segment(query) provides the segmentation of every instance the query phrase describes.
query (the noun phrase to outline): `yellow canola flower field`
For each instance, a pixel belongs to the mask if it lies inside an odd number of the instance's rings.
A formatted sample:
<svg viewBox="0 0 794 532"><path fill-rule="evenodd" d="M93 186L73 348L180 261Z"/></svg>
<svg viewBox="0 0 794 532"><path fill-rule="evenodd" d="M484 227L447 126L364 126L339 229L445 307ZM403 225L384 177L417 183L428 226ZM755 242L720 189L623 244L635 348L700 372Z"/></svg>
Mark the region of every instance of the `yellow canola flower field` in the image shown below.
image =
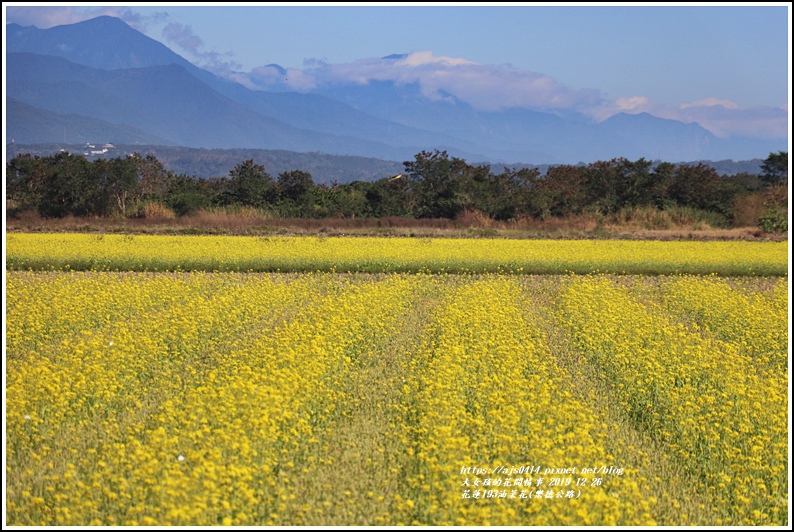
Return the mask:
<svg viewBox="0 0 794 532"><path fill-rule="evenodd" d="M757 292L738 289L728 284L725 280L713 277L701 277L683 276L664 284L662 288L666 307L669 311L688 318L694 322L695 326L711 332L724 341L733 345L745 355L751 358L759 369L767 368L783 372L787 370L788 354L788 331L779 326L788 320L788 280L781 278L767 291ZM733 284L742 283L734 278Z"/></svg>
<svg viewBox="0 0 794 532"><path fill-rule="evenodd" d="M51 234L12 234L7 236L7 268L15 270L188 271L316 272L321 271L383 273L395 272L454 273L499 273L503 272L545 274L582 273L652 274L786 275L788 266L788 242L751 242L743 241L685 242L594 240L538 240L317 237L261 237Z"/></svg>
<svg viewBox="0 0 794 532"><path fill-rule="evenodd" d="M575 398L562 370L557 366L535 324L526 317L521 300L522 289L515 279L498 278L459 287L428 327L422 344L410 362L405 394L416 398L412 409L405 411L409 449L417 458L417 465L406 480L421 495L416 504L417 520L410 524L469 525L653 525L649 501L644 498L632 476L635 471L621 471L621 475L593 475L583 469L614 465L614 458L605 450L606 424L585 404ZM489 471L482 480L472 472L478 467Z"/></svg>
<svg viewBox="0 0 794 532"><path fill-rule="evenodd" d="M6 524L27 526L172 525L657 525L787 524L787 373L780 364L787 338L786 279L754 279L472 275L47 272L7 271L6 370ZM633 446L633 435L651 442L644 450Z"/></svg>
<svg viewBox="0 0 794 532"><path fill-rule="evenodd" d="M787 281L776 283L772 297L761 294L750 295L713 279L674 279L662 285L663 301L675 309L699 311L708 330L703 334L697 320L688 325L655 305L644 305L632 298L628 290L604 278L586 278L574 281L560 293L560 320L571 329L574 344L610 384L627 416L664 445L666 456L682 465L685 473L702 482L719 525L756 525L783 524L788 515L788 373L781 370L782 348L788 335L785 315L781 312L780 291L786 291ZM741 329L752 320L744 305L756 304L756 311L770 316L762 319L771 330ZM738 300L734 311L726 312L727 294ZM749 346L746 339L768 341Z"/></svg>

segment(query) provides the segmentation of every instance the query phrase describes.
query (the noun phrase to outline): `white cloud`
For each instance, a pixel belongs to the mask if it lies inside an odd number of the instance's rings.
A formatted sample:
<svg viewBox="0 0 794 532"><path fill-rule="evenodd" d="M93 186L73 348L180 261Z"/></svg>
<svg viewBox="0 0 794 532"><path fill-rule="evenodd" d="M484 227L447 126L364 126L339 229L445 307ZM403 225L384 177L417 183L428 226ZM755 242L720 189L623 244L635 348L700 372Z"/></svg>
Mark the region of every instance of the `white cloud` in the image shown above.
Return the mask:
<svg viewBox="0 0 794 532"><path fill-rule="evenodd" d="M601 100L600 94L593 90L574 90L564 86L551 77L515 68L510 65L483 65L465 59L440 56L435 56L431 51L419 51L403 56L364 59L350 63L331 65L321 61L307 61L302 77L291 72L287 85L296 90L310 90L316 86L351 83L366 84L372 81L390 81L400 84L418 84L422 94L429 98L440 99L450 95L480 110L493 111L513 107L530 107L538 109L564 109L586 107ZM252 74L252 81L264 83L272 80L256 68Z"/></svg>
<svg viewBox="0 0 794 532"><path fill-rule="evenodd" d="M175 45L192 56L195 64L220 76L228 78L233 78L235 72L241 68L240 64L231 59L232 53L221 54L213 51L208 52L202 51L204 44L203 39L194 33L191 26L170 22L163 28L162 33L166 41Z"/></svg>
<svg viewBox="0 0 794 532"><path fill-rule="evenodd" d="M764 107L760 106L744 108L737 103L729 100L712 97L682 104L676 109L665 110L667 117L687 122L696 122L720 137L739 136L744 136L756 138L780 138L787 137L789 133L788 122L787 103L780 107Z"/></svg>
<svg viewBox="0 0 794 532"><path fill-rule="evenodd" d="M733 101L709 98L674 106L666 106L650 101L644 97L621 97L612 102L605 102L584 111L588 115L599 121L604 120L618 113L636 114L646 112L654 116L689 123L695 122L721 138L734 136L771 139L787 137L789 135L787 105L779 107L755 107L743 108Z"/></svg>
<svg viewBox="0 0 794 532"><path fill-rule="evenodd" d="M163 36L167 41L178 45L183 49L195 54L197 54L200 47L204 46L204 41L200 37L193 33L191 26L186 26L175 22L171 22L164 27L162 32Z"/></svg>
<svg viewBox="0 0 794 532"><path fill-rule="evenodd" d="M599 122L619 113L636 114L647 112L651 114L655 114L656 105L645 97L641 96L636 96L632 97L620 97L612 101L604 99L599 101L593 105L580 109L583 114L590 117Z"/></svg>
<svg viewBox="0 0 794 532"><path fill-rule="evenodd" d="M651 105L649 101L646 97L638 96L633 97L621 97L617 98L614 104L621 112L629 111L639 111L641 112L646 109Z"/></svg>
<svg viewBox="0 0 794 532"><path fill-rule="evenodd" d="M270 88L284 83L286 71L275 66L271 65L267 65L254 68L249 75L241 74L241 77L245 77L248 83L257 88L264 89Z"/></svg>
<svg viewBox="0 0 794 532"><path fill-rule="evenodd" d="M696 122L720 137L738 136L769 139L778 138L786 138L789 134L789 124L787 111L779 107L756 107L742 108L735 104L730 107L722 105L707 105L683 107L677 112L672 109L668 117L687 122Z"/></svg>
<svg viewBox="0 0 794 532"><path fill-rule="evenodd" d="M404 58L397 61L397 63L403 65L411 67L417 67L425 65L459 66L462 65L477 65L474 62L460 58L453 58L442 56L434 56L432 51L420 51L408 55Z"/></svg>
<svg viewBox="0 0 794 532"><path fill-rule="evenodd" d="M300 92L307 92L317 86L315 78L298 69L287 69L284 79L284 83L293 90Z"/></svg>
<svg viewBox="0 0 794 532"><path fill-rule="evenodd" d="M688 103L681 104L680 107L682 109L704 107L710 107L719 106L728 109L739 109L739 105L736 103L729 100L722 100L712 97Z"/></svg>

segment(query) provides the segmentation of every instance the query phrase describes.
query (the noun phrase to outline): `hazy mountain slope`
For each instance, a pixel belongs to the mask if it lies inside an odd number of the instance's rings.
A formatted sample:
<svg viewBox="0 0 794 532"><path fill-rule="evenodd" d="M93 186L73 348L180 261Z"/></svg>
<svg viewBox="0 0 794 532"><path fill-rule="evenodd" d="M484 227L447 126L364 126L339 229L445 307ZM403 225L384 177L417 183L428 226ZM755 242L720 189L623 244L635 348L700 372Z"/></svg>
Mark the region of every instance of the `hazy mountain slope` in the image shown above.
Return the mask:
<svg viewBox="0 0 794 532"><path fill-rule="evenodd" d="M658 159L662 153L666 154L666 159L675 161L696 159L705 156L719 149L720 140L706 129L695 123L685 124L678 121L658 118L646 113L631 115L624 113L619 113L602 122L600 126L618 135L634 139L635 143L642 147L643 156L648 159Z"/></svg>
<svg viewBox="0 0 794 532"><path fill-rule="evenodd" d="M133 145L144 144L167 144L168 141L129 126L110 123L100 119L73 114L58 113L34 107L13 99L8 99L6 107L6 117L8 126L6 132L8 140L20 144L35 144L52 141L52 139L61 139L64 144L81 144L89 142L96 142Z"/></svg>
<svg viewBox="0 0 794 532"><path fill-rule="evenodd" d="M369 114L410 126L452 135L482 146L492 160L511 161L540 161L552 163L571 163L616 157L637 149L633 142L591 123L566 120L553 114L516 108L492 112L479 111L449 95L442 99L433 100L422 97L418 84L396 84L385 80L356 86L339 86L317 89L321 93L354 106Z"/></svg>
<svg viewBox="0 0 794 532"><path fill-rule="evenodd" d="M134 69L100 70L78 65L57 57L28 54L7 54L7 96L31 105L52 111L79 114L134 127L178 145L212 148L262 148L335 153L356 153L371 156L400 159L414 154L419 147L399 148L361 139L298 129L252 111L217 93L178 65L169 65Z"/></svg>
<svg viewBox="0 0 794 532"><path fill-rule="evenodd" d="M266 116L270 116L293 126L325 133L363 138L395 146L412 146L414 151L445 146L456 152L472 157L481 149L480 143L470 142L456 137L454 131L441 133L403 125L397 122L374 117L345 104L318 94L303 94L295 92L275 92L251 91L240 85L218 87L218 91L235 101Z"/></svg>
<svg viewBox="0 0 794 532"><path fill-rule="evenodd" d="M161 43L147 37L116 17L101 16L96 18L73 24L58 26L47 29L39 29L33 26L23 27L15 24L6 25L7 46L6 53L26 52L60 57L79 64L102 70L137 68L161 65L178 64L188 69L199 69Z"/></svg>

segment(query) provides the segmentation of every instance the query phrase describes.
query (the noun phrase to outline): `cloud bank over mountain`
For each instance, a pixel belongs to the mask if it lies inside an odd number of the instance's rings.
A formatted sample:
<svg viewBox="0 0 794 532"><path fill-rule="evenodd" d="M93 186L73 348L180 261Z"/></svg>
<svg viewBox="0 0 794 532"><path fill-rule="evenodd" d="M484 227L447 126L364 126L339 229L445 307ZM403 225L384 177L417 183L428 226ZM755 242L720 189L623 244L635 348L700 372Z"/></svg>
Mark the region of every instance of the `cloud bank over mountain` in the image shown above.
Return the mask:
<svg viewBox="0 0 794 532"><path fill-rule="evenodd" d="M344 83L366 84L372 81L388 81L400 84L417 83L425 97L438 100L451 96L481 111L497 111L510 108L525 108L539 110L570 109L580 110L603 101L597 90L577 90L566 87L548 76L515 68L510 65L483 65L466 59L434 55L432 51L420 51L408 54L376 59L365 59L348 64L320 66L306 69L304 73L315 81L316 86Z"/></svg>
<svg viewBox="0 0 794 532"><path fill-rule="evenodd" d="M381 58L363 59L345 64L330 64L315 60L307 62L305 69L284 69L272 64L253 69L250 73L236 72L228 76L252 89L267 90L289 90L307 93L322 88L347 84L366 85L373 82L386 81L401 85L417 83L423 96L435 100L455 99L468 104L478 111L497 111L514 108L551 112L578 112L599 122L619 113L636 114L646 112L659 117L690 123L695 121L719 137L741 136L760 138L785 138L788 134L788 112L786 104L780 107L743 107L732 101L711 97L674 106L662 105L643 96L620 97L610 101L598 89L576 89L568 87L549 76L516 68L511 65L484 65L462 58L438 56L431 51L420 51L407 54L397 54Z"/></svg>

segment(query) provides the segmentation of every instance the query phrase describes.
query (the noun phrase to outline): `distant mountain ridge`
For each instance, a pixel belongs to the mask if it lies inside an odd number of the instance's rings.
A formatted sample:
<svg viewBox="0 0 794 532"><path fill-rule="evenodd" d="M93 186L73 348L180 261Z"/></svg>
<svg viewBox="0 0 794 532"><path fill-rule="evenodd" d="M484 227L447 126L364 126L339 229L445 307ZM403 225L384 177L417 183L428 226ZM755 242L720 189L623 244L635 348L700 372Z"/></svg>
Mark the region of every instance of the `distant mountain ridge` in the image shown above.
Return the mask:
<svg viewBox="0 0 794 532"><path fill-rule="evenodd" d="M49 29L39 29L34 26L23 27L13 23L6 25L7 46L6 53L26 52L42 55L54 55L82 65L104 70L124 69L173 64L177 64L189 70L195 75L202 71L158 41L148 38L119 19L108 16L102 16L70 25L55 26Z"/></svg>
<svg viewBox="0 0 794 532"><path fill-rule="evenodd" d="M276 149L381 158L388 160L408 160L421 150L443 149L468 161L520 161L531 164L571 164L622 157L633 159L693 160L752 159L787 147L779 143L740 139L720 139L698 125L658 118L645 113L637 115L619 114L597 125L578 117L566 117L518 108L494 112L478 111L456 100L434 101L423 96L416 85L385 82L317 88L313 93L253 91L200 68L114 17L100 17L82 22L43 30L11 24L6 26L7 104L14 106L7 119L7 137L21 143L62 142L64 135L46 124L48 119L71 124L75 138L102 137L90 139L96 142L127 142L131 139L200 148L225 148ZM25 122L25 117L35 118L40 127Z"/></svg>

